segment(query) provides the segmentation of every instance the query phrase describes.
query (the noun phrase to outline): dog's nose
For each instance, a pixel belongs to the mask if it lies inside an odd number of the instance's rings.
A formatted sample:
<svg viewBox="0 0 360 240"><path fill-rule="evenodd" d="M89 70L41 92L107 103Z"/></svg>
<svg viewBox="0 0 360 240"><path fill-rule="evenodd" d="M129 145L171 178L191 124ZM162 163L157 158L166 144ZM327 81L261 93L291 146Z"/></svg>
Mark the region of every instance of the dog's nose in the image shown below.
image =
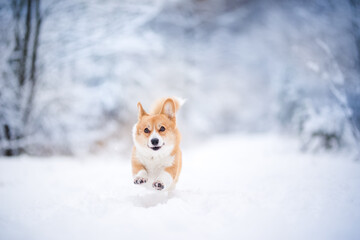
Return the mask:
<svg viewBox="0 0 360 240"><path fill-rule="evenodd" d="M160 140L156 138L152 138L154 139L151 139L151 143L155 146L158 145L159 141Z"/></svg>

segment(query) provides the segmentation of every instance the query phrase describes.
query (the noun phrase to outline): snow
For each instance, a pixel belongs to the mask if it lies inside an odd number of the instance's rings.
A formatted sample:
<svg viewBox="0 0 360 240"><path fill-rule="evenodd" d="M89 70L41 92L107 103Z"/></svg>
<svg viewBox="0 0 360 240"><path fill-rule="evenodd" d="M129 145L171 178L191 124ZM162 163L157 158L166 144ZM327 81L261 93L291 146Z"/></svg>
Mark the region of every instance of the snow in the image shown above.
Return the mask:
<svg viewBox="0 0 360 240"><path fill-rule="evenodd" d="M130 168L130 147L128 156L109 154L87 156L39 158L24 156L16 158L0 159L0 239L45 239L217 239L360 239L360 165L341 153L300 154L297 141L289 137L271 134L258 135L216 136L194 147L183 149L183 169L176 190L171 193L151 191L141 187L133 185Z"/></svg>

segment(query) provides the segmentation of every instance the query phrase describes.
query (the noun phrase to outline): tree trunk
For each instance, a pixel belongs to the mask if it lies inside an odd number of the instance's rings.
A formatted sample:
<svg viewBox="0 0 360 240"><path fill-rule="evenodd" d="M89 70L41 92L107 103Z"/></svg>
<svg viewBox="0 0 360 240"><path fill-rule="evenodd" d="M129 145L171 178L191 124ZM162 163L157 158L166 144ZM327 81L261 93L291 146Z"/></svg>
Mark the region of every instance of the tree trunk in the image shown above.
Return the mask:
<svg viewBox="0 0 360 240"><path fill-rule="evenodd" d="M33 104L35 96L37 81L38 83L37 64L39 43L42 21L42 17L40 5L40 0L12 0L11 5L11 9L13 14L14 26L14 38L15 46L12 54L9 60L9 63L15 77L15 80L18 84L13 85L15 89L11 89L16 94L16 99L13 99L12 108L10 110L14 116L19 116L20 121L15 122L14 119L6 118L0 124L0 141L3 142L0 154L7 156L19 155L24 149L23 141L26 136L31 114L33 109Z"/></svg>
<svg viewBox="0 0 360 240"><path fill-rule="evenodd" d="M37 66L36 64L37 60L37 56L39 44L39 38L42 20L40 13L40 0L35 0L35 9L36 17L35 22L36 20L35 28L34 39L32 51L31 63L30 76L29 80L30 84L30 91L29 95L28 100L26 104L24 112L23 120L25 127L28 123L29 117L31 113L31 111L33 107L33 102L35 94L36 88L37 78L36 74Z"/></svg>

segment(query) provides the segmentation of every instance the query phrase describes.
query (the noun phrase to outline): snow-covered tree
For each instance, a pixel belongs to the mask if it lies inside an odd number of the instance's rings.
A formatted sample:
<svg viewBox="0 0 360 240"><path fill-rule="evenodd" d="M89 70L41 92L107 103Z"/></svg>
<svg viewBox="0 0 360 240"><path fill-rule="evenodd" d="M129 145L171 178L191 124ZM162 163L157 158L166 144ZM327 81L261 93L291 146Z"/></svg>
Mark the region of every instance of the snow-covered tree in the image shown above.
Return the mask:
<svg viewBox="0 0 360 240"><path fill-rule="evenodd" d="M39 10L40 21L36 20L36 7L41 1L16 0L1 5L0 41L1 55L1 89L0 130L2 153L25 151L32 154L73 153L80 151L93 151L113 140L130 142L131 127L136 119L136 103L141 100L147 108L154 99L161 96L177 95L189 99L179 116L185 135L190 139L201 138L214 134L241 132L279 131L298 135L304 149L336 149L354 146L359 140L360 117L359 100L359 1L314 0L290 1L272 0L232 1L162 0L116 1L86 0L42 1ZM38 21L39 40L35 58L36 64L31 65ZM28 4L31 4L31 25L26 25ZM25 35L27 27L31 30L29 36Z"/></svg>
<svg viewBox="0 0 360 240"><path fill-rule="evenodd" d="M23 142L29 133L27 131L32 111L38 83L38 75L37 66L41 27L43 18L40 6L40 0L13 0L3 6L5 8L10 8L10 12L4 12L1 14L10 15L5 23L10 30L5 35L7 39L3 43L5 46L2 64L2 75L0 101L1 109L2 113L0 119L0 130L1 152L6 155L10 156L19 154L23 149ZM6 35L11 33L11 36Z"/></svg>

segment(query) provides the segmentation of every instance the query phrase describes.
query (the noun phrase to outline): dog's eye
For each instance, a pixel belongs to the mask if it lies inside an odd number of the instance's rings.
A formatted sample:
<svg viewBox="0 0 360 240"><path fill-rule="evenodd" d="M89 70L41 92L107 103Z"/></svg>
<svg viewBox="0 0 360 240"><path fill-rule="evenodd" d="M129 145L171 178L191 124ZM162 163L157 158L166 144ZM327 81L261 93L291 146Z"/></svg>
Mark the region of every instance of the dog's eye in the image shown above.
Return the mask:
<svg viewBox="0 0 360 240"><path fill-rule="evenodd" d="M149 133L151 131L147 128L145 128L144 131L145 133Z"/></svg>
<svg viewBox="0 0 360 240"><path fill-rule="evenodd" d="M161 132L165 131L165 127L163 126L161 126L159 130Z"/></svg>

